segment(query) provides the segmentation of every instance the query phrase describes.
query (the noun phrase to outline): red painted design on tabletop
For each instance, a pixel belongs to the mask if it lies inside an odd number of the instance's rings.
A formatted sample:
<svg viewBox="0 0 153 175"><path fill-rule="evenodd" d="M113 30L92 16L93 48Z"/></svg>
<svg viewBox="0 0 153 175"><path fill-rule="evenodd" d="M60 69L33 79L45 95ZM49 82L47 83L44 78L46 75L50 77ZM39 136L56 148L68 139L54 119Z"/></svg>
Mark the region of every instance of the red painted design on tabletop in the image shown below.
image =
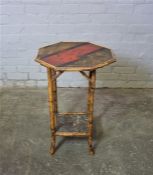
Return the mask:
<svg viewBox="0 0 153 175"><path fill-rule="evenodd" d="M61 51L61 52L54 54L51 55L44 58L43 59L48 63L56 66L65 64L71 62L78 60L83 56L87 54L89 54L102 48L99 46L97 46L89 43L87 44L86 44L79 46L76 47L71 49Z"/></svg>

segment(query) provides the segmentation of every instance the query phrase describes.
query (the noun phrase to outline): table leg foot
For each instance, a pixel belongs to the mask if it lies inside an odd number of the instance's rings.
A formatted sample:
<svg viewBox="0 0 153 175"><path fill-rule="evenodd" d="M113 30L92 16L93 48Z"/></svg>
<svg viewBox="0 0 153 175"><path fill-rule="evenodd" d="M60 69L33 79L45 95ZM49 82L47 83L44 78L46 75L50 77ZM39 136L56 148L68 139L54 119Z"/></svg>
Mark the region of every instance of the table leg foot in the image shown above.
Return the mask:
<svg viewBox="0 0 153 175"><path fill-rule="evenodd" d="M88 142L89 152L91 155L95 154L95 152L92 142L93 141L89 138Z"/></svg>
<svg viewBox="0 0 153 175"><path fill-rule="evenodd" d="M51 144L50 149L50 151L49 151L51 155L54 155L56 150L55 143L53 144Z"/></svg>
<svg viewBox="0 0 153 175"><path fill-rule="evenodd" d="M55 148L53 148L52 145L49 151L51 155L54 155L55 153Z"/></svg>
<svg viewBox="0 0 153 175"><path fill-rule="evenodd" d="M51 143L50 150L50 154L53 155L55 153L56 149L56 140L55 131L52 131Z"/></svg>
<svg viewBox="0 0 153 175"><path fill-rule="evenodd" d="M92 145L91 147L90 145L89 149L89 153L90 155L94 155L95 153L95 151Z"/></svg>

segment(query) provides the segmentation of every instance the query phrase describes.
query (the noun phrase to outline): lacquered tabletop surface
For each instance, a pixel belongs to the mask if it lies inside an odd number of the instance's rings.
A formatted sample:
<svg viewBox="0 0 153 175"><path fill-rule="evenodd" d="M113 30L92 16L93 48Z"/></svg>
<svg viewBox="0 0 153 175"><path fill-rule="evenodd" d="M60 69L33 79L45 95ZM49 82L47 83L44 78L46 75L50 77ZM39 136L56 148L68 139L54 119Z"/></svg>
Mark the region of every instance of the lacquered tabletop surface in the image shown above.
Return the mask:
<svg viewBox="0 0 153 175"><path fill-rule="evenodd" d="M58 70L67 70L71 69L71 70L75 69L86 70L95 69L101 67L106 64L110 64L116 60L113 58L111 50L105 47L100 46L87 42L60 42L55 44L40 48L37 56L36 61L47 67L51 67Z"/></svg>

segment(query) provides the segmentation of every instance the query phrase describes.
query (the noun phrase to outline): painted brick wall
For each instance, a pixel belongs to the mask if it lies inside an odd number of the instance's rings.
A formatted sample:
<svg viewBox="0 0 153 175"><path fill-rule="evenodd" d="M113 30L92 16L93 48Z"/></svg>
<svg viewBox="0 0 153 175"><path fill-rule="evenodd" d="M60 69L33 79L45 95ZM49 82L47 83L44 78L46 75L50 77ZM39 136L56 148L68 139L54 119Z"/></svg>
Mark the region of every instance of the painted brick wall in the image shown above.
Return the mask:
<svg viewBox="0 0 153 175"><path fill-rule="evenodd" d="M88 41L107 46L111 48L116 55L118 62L110 66L103 69L99 69L97 75L97 87L143 87L153 87L153 0L1 0L0 3L1 9L0 14L1 18L0 22L1 28L1 42L0 51L1 55L0 59L1 69L1 85L8 86L16 85L21 86L46 86L47 84L46 77L46 69L34 62L38 47L50 44L60 41ZM58 82L59 86L86 86L87 84L86 80L77 73L65 73L60 77Z"/></svg>

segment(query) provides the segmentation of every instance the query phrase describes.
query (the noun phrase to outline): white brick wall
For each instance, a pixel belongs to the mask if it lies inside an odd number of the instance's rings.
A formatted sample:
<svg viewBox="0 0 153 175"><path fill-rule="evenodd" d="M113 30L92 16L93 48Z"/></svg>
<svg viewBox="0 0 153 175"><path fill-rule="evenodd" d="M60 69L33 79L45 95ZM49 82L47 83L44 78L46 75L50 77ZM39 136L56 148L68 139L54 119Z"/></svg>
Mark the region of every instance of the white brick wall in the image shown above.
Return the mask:
<svg viewBox="0 0 153 175"><path fill-rule="evenodd" d="M139 87L146 88L144 87L153 88L153 0L0 0L0 30L1 34L0 61L1 65L0 78L0 86L10 86L14 85L19 86L47 86L46 75L46 70L35 62L34 61L38 48L46 45L55 43L59 41L88 41L107 46L111 48L116 55L117 59L117 63L111 65L97 71L97 87L131 87L135 88ZM77 73L67 73L59 78L58 85L61 86L68 86L72 87L77 86L86 86L87 84L86 80Z"/></svg>

